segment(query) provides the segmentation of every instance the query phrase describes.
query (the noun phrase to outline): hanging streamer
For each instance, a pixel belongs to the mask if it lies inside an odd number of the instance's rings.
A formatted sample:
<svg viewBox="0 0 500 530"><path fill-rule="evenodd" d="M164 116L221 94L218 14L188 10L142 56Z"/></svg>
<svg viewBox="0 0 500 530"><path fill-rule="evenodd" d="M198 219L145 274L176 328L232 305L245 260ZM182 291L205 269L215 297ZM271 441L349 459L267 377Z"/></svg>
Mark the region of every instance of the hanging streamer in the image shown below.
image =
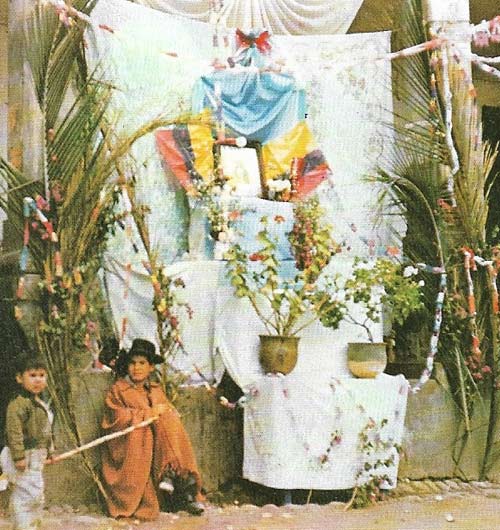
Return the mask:
<svg viewBox="0 0 500 530"><path fill-rule="evenodd" d="M433 370L435 357L437 353L442 320L442 311L447 289L447 276L443 267L430 266L422 263L417 263L417 267L423 271L440 275L439 291L436 298L435 307L435 314L432 335L430 339L429 350L427 357L426 365L417 383L412 387L410 389L412 393L417 393L429 380Z"/></svg>

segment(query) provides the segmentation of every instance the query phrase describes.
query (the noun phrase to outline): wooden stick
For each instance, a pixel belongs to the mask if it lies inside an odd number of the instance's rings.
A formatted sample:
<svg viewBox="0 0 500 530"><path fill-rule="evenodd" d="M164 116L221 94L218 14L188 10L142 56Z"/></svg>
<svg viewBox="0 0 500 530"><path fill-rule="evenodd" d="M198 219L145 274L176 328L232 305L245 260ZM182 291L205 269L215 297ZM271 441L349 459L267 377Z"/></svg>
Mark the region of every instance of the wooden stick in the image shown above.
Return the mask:
<svg viewBox="0 0 500 530"><path fill-rule="evenodd" d="M137 424L132 425L122 431L118 431L101 437L81 446L61 454L53 457L47 461L48 464L55 463L75 455L88 449L92 448L116 438L123 436L139 428L147 426L158 419L158 416L154 416L143 421Z"/></svg>

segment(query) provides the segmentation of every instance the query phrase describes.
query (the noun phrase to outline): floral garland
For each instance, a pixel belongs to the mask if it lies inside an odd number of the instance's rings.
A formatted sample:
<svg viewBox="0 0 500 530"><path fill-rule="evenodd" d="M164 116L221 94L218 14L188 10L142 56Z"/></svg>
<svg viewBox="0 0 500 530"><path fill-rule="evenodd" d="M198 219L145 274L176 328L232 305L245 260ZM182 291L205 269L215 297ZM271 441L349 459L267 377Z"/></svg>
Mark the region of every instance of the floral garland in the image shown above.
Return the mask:
<svg viewBox="0 0 500 530"><path fill-rule="evenodd" d="M464 268L467 284L467 299L468 313L471 325L471 354L466 358L465 363L469 369L473 378L477 381L481 381L486 374L491 374L491 367L485 364L480 347L480 340L478 336L476 316L477 316L473 281L471 271L477 271L477 265L484 267L487 271L490 278L492 289L492 308L495 315L499 314L499 300L497 284L498 261L486 260L480 256L476 256L472 249L463 246L461 250L464 256Z"/></svg>
<svg viewBox="0 0 500 530"><path fill-rule="evenodd" d="M386 490L393 485L393 482L387 473L388 469L396 464L396 456L400 451L400 446L394 442L392 438L384 439L384 429L388 424L388 420L385 418L378 422L370 418L365 426L359 434L359 450L364 454L364 464L359 470L356 476L356 484L351 499L344 509L365 507L366 505L371 504L384 499ZM390 454L385 458L376 457L382 452Z"/></svg>
<svg viewBox="0 0 500 530"><path fill-rule="evenodd" d="M140 261L149 276L153 290L152 306L157 318L157 329L160 351L165 360L171 362L178 350L184 351L180 330L180 320L179 309L183 309L190 320L193 315L190 305L179 301L177 291L186 287L181 277L173 278L168 275L162 263L157 263L152 255L148 261L144 260ZM124 222L118 224L125 232L135 254L140 254L139 246L135 241L133 235L133 216L132 209L135 207L125 184L121 186L122 203L124 207ZM132 266L130 260L126 265L126 278L124 292L124 299L128 298L128 293L130 286L130 277ZM123 342L127 329L128 319L125 314L122 319L120 342Z"/></svg>

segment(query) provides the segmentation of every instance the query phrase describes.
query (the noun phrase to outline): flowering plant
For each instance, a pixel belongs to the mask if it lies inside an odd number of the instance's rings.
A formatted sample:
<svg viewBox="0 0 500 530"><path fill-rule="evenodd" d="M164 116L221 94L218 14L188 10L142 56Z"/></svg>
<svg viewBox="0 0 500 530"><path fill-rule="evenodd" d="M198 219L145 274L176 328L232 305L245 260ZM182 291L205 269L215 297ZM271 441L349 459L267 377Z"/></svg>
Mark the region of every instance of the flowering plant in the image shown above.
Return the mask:
<svg viewBox="0 0 500 530"><path fill-rule="evenodd" d="M353 273L346 281L344 287L345 301L362 305L366 313L363 319L357 318L352 312L348 310L345 317L346 321L363 327L368 335L369 341L373 343L373 337L369 327L370 322L380 322L383 307L387 310L393 322L402 325L411 313L424 309L421 288L424 284L422 280L418 280L414 277L420 271L411 265L404 267L399 263L386 258L380 258L372 262L357 259L354 264ZM327 322L321 322L327 327Z"/></svg>
<svg viewBox="0 0 500 530"><path fill-rule="evenodd" d="M226 254L228 273L237 297L247 298L269 333L284 336L294 336L319 317L331 327L337 327L343 318L345 307L344 302L326 290L326 279L319 281L321 272L329 262L337 247L330 234L330 227L321 223L323 213L316 198L297 204L294 211L295 223L289 238L298 271L293 277L287 277L281 269L282 264L277 257L277 243L270 235L269 222L282 223L285 219L277 214L271 221L266 217L261 218L262 229L256 237L261 246L256 252L248 254L237 244L233 245ZM307 311L311 314L304 322L301 318ZM336 278L329 278L330 286L335 284Z"/></svg>

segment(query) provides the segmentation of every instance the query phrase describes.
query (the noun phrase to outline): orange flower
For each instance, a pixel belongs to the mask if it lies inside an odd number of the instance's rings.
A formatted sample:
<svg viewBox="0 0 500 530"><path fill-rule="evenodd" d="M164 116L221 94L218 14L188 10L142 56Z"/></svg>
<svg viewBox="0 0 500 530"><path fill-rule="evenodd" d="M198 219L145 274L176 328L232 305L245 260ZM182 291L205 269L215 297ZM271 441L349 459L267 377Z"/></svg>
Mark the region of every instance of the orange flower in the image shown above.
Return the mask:
<svg viewBox="0 0 500 530"><path fill-rule="evenodd" d="M241 212L237 210L233 210L228 213L228 219L231 221L235 221L241 217Z"/></svg>
<svg viewBox="0 0 500 530"><path fill-rule="evenodd" d="M400 251L398 247L394 246L387 246L386 251L388 256L398 256L400 253Z"/></svg>

